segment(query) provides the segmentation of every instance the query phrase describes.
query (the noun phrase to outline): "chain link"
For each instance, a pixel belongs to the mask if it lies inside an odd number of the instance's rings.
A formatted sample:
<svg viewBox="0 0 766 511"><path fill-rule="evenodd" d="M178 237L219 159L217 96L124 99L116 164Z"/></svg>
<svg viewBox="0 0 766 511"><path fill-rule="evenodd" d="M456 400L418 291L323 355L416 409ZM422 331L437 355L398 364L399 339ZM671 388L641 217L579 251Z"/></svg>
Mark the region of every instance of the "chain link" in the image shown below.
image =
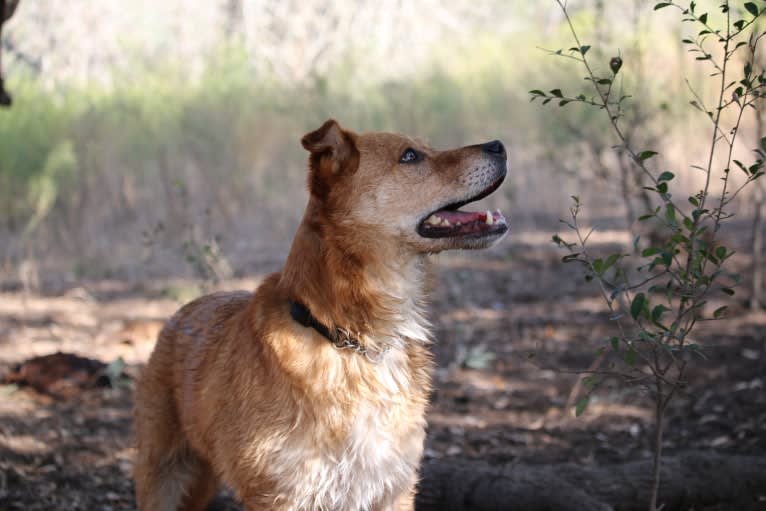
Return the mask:
<svg viewBox="0 0 766 511"><path fill-rule="evenodd" d="M334 339L331 340L331 344L338 350L350 350L365 356L369 361L376 364L380 362L385 353L389 351L390 347L387 347L373 354L373 352L358 342L353 334L347 330L338 327L335 331Z"/></svg>

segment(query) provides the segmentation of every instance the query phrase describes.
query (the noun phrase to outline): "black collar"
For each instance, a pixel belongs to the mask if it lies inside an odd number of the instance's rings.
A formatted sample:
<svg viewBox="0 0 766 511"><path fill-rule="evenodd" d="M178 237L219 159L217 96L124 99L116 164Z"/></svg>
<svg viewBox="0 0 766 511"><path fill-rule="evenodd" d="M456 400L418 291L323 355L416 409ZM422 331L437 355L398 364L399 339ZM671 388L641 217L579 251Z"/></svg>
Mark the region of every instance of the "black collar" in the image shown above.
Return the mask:
<svg viewBox="0 0 766 511"><path fill-rule="evenodd" d="M290 300L290 313L293 319L303 326L312 328L328 339L333 346L338 349L349 349L363 355L369 360L373 362L378 362L381 356L388 350L386 349L375 354L372 353L346 330L338 327L332 330L315 318L307 307L299 302Z"/></svg>

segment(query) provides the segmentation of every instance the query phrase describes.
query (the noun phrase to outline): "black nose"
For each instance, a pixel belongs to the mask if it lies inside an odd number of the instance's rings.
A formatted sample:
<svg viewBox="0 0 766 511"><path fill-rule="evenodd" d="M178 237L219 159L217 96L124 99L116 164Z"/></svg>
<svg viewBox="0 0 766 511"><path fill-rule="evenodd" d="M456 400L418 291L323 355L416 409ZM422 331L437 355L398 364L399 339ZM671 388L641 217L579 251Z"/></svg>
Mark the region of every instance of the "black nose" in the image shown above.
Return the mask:
<svg viewBox="0 0 766 511"><path fill-rule="evenodd" d="M492 155L504 158L506 157L506 151L504 145L499 140L495 140L481 145L481 150Z"/></svg>

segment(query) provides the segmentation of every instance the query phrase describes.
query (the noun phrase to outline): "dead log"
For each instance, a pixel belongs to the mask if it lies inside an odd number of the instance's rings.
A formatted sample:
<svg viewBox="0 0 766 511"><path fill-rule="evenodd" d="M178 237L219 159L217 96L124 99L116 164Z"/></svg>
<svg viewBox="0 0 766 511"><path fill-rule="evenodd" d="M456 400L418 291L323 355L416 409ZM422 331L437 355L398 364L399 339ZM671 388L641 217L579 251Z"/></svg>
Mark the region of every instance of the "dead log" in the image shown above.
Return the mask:
<svg viewBox="0 0 766 511"><path fill-rule="evenodd" d="M587 466L573 464L547 465L512 464L493 466L477 461L432 460L424 463L417 498L417 511L628 511L647 509L652 470L651 459L613 465ZM766 457L738 456L695 451L664 458L662 466L662 481L658 503L664 504L663 511L695 509L730 503L735 506L719 509L766 509Z"/></svg>
<svg viewBox="0 0 766 511"><path fill-rule="evenodd" d="M56 352L56 353L31 358L16 366L0 377L0 383L22 385L31 387L40 393L60 398L68 398L76 396L84 389L110 385L110 381L106 372L109 365L98 360L88 358L69 353Z"/></svg>

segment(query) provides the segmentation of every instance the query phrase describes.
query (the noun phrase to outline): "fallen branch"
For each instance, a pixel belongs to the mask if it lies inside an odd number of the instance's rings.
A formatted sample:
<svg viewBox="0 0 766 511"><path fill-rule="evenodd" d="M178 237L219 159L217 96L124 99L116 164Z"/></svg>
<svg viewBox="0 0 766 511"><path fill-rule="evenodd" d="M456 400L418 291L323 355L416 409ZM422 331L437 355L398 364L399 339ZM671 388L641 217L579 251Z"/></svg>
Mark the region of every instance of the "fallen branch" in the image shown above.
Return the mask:
<svg viewBox="0 0 766 511"><path fill-rule="evenodd" d="M432 460L423 464L417 500L417 511L619 511L644 510L652 479L652 460L600 466L585 466L568 463L557 465L532 465L512 464L493 466L477 461ZM739 456L694 451L662 459L662 484L658 501L665 511L684 510L729 503L751 502L753 506L766 505L766 457ZM745 509L738 506L730 509Z"/></svg>

